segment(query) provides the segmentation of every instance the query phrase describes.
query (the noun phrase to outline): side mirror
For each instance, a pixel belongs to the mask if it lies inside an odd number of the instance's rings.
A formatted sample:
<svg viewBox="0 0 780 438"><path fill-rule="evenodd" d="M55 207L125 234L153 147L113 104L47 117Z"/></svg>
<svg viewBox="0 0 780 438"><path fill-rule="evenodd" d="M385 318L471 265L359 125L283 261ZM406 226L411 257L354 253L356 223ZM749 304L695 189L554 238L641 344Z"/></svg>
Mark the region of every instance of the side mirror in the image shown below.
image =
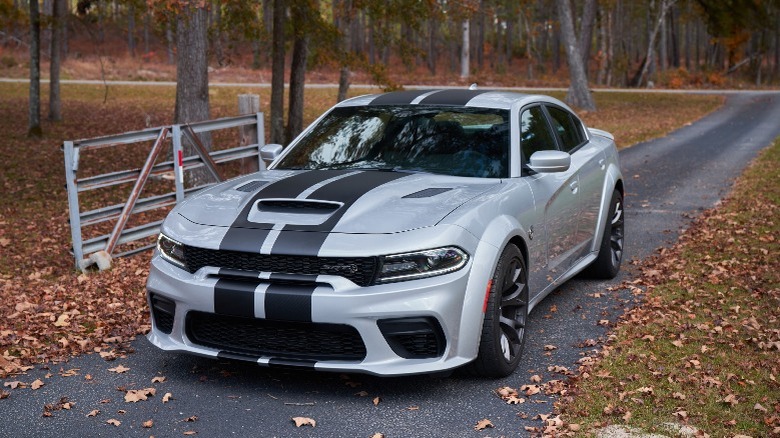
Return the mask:
<svg viewBox="0 0 780 438"><path fill-rule="evenodd" d="M548 173L565 172L570 168L571 162L571 155L566 152L554 150L544 150L533 153L530 158L529 168L539 173Z"/></svg>
<svg viewBox="0 0 780 438"><path fill-rule="evenodd" d="M279 144L267 144L261 147L260 152L261 158L265 161L269 163L273 161L280 156L283 150L283 146Z"/></svg>

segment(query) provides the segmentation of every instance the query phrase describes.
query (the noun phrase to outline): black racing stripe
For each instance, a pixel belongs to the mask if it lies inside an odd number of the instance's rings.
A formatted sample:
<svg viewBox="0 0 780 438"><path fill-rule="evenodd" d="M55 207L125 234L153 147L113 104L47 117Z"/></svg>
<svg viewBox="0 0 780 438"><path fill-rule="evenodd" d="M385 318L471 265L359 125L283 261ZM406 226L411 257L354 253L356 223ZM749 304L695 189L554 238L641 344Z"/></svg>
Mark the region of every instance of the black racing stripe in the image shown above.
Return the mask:
<svg viewBox="0 0 780 438"><path fill-rule="evenodd" d="M252 197L235 219L220 243L220 250L227 250L259 253L261 247L273 225L268 223L254 223L247 220L250 210L258 199L267 198L294 198L311 187L326 180L351 172L347 170L322 170L318 171L310 171L298 173L286 178L276 181L265 186L256 193Z"/></svg>
<svg viewBox="0 0 780 438"><path fill-rule="evenodd" d="M223 351L220 351L217 355L218 358L221 359L235 360L249 362L257 363L260 358L259 356L255 356L235 353Z"/></svg>
<svg viewBox="0 0 780 438"><path fill-rule="evenodd" d="M216 314L254 318L254 291L259 282L240 281L231 279L219 279L214 288L214 310Z"/></svg>
<svg viewBox="0 0 780 438"><path fill-rule="evenodd" d="M392 172L366 171L339 179L316 190L307 197L308 199L330 201L344 204L324 222L318 225L286 225L276 240L270 254L290 254L310 256L317 256L322 245L330 232L353 204L361 197L380 186L409 175L404 173Z"/></svg>
<svg viewBox="0 0 780 438"><path fill-rule="evenodd" d="M270 274L269 281L276 283L291 283L306 284L311 285L316 284L317 275L305 274L296 274L278 273Z"/></svg>
<svg viewBox="0 0 780 438"><path fill-rule="evenodd" d="M422 95L431 91L432 90L411 90L409 91L400 91L383 94L371 101L369 105L401 105L410 104L413 100Z"/></svg>
<svg viewBox="0 0 780 438"><path fill-rule="evenodd" d="M313 370L315 369L316 361L308 360L280 359L282 358L273 358L269 360L268 366L272 368L294 368L299 369L303 368Z"/></svg>
<svg viewBox="0 0 780 438"><path fill-rule="evenodd" d="M488 90L474 90L453 89L449 90L443 90L432 94L422 99L419 103L421 105L440 105L463 106L467 104L470 100L479 95L488 92Z"/></svg>
<svg viewBox="0 0 780 438"><path fill-rule="evenodd" d="M293 321L312 322L312 295L317 285L297 284L280 284L272 283L267 288L265 294L265 318L271 320Z"/></svg>

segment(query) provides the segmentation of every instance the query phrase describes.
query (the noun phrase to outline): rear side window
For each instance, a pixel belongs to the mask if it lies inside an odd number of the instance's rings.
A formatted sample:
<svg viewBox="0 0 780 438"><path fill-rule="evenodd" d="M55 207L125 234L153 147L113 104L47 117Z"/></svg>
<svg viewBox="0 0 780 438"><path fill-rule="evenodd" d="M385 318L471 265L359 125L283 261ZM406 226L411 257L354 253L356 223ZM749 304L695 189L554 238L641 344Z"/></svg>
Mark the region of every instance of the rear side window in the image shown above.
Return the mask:
<svg viewBox="0 0 780 438"><path fill-rule="evenodd" d="M557 107L547 106L553 128L558 134L562 143L561 146L564 151L569 152L580 145L586 140L580 123L568 112Z"/></svg>

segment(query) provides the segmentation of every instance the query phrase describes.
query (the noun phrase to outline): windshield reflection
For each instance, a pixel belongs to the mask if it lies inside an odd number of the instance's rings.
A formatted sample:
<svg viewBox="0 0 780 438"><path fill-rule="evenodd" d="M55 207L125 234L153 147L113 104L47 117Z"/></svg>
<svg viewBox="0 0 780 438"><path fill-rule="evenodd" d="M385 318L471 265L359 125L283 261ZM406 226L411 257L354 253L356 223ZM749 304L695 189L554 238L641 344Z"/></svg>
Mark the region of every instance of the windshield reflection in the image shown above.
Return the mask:
<svg viewBox="0 0 780 438"><path fill-rule="evenodd" d="M337 107L314 127L277 165L276 169L356 169L425 172L469 177L498 178L508 177L509 128L508 111L492 109L412 106Z"/></svg>

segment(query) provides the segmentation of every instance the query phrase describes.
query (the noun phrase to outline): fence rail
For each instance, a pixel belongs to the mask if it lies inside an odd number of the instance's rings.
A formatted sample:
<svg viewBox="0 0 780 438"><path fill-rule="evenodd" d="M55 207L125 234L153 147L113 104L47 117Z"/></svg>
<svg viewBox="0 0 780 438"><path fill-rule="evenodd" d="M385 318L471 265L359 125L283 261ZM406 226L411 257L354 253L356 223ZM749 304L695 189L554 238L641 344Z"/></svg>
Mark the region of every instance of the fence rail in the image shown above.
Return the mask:
<svg viewBox="0 0 780 438"><path fill-rule="evenodd" d="M139 246L114 254L117 246L138 241L158 234L162 221L152 221L127 229L127 223L132 215L139 213L171 207L183 201L189 195L213 184L207 183L185 189L184 173L204 166L214 181L221 181L223 177L217 165L236 160L257 160L257 168L264 169L265 165L260 156L260 149L263 145L264 134L263 113L245 115L182 125L170 125L102 137L63 142L63 148L73 255L77 266L88 256L99 251L105 251L113 257L125 256L152 248L154 244ZM143 165L139 167L78 178L80 155L86 151L140 143L154 140L154 144ZM251 144L237 145L227 149L208 151L197 135L215 131L246 127L255 128L257 135L250 140ZM131 183L133 187L126 202L82 211L79 202L79 193ZM149 177L161 177L173 174L174 191L145 197L140 196ZM84 228L116 220L111 233L101 235L86 240L82 239ZM183 146L186 142L192 145L196 155L184 156ZM168 149L173 159L157 163L159 155Z"/></svg>

